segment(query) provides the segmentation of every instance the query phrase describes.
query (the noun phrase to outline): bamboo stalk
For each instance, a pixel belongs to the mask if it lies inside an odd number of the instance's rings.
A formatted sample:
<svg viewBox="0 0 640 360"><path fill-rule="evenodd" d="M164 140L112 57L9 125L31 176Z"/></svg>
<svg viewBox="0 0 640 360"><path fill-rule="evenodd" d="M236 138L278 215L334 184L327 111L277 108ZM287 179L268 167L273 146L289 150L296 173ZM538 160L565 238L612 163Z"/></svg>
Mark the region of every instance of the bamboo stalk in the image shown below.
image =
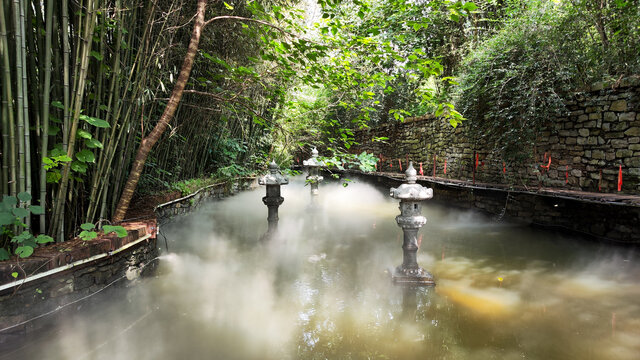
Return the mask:
<svg viewBox="0 0 640 360"><path fill-rule="evenodd" d="M27 65L25 29L25 9L27 2L26 0L21 0L20 15L21 19L20 23L22 34L22 51L21 53L23 66L22 69L22 79L23 85L22 90L24 99L22 104L23 106L24 135L25 161L25 178L26 182L24 190L30 194L32 193L31 178L31 153L29 117L28 94L28 85L26 63ZM26 216L25 222L30 228L31 218ZM31 203L27 200L27 204Z"/></svg>
<svg viewBox="0 0 640 360"><path fill-rule="evenodd" d="M19 0L13 0L14 25L16 48L16 67L16 118L18 137L18 192L24 192L26 188L25 169L25 160L24 111L23 101L25 101L24 96L22 78L23 63L22 60L23 58L21 53L23 48L21 44L23 41L22 30L20 13L21 5Z"/></svg>
<svg viewBox="0 0 640 360"><path fill-rule="evenodd" d="M11 69L8 43L4 2L0 1L0 53L2 54L3 66L3 95L2 104L3 116L2 120L3 132L3 175L6 179L3 176L3 194L16 195L17 161L15 151L16 147L15 138L15 124L11 83ZM9 171L5 170L8 165Z"/></svg>
<svg viewBox="0 0 640 360"><path fill-rule="evenodd" d="M53 26L53 0L48 0L46 6L46 19L45 42L44 49L45 53L44 66L44 85L43 89L42 120L43 126L41 148L40 181L40 206L46 207L46 172L42 159L48 155L48 146L50 93L51 75L51 60L52 50L51 46ZM43 233L46 231L46 212L40 215L39 223L40 225L40 232Z"/></svg>
<svg viewBox="0 0 640 360"><path fill-rule="evenodd" d="M67 152L68 157L73 158L75 141L79 123L79 117L85 90L86 79L88 70L89 55L93 38L93 31L96 17L95 4L95 0L87 0L87 11L82 38L82 50L80 54L81 59L79 59L80 67L74 87L76 91L74 95L73 107L73 118L69 135L69 142ZM54 211L52 216L54 227L58 222L63 208L65 196L69 182L71 164L66 162L63 167L62 176ZM54 228L54 232L58 229Z"/></svg>

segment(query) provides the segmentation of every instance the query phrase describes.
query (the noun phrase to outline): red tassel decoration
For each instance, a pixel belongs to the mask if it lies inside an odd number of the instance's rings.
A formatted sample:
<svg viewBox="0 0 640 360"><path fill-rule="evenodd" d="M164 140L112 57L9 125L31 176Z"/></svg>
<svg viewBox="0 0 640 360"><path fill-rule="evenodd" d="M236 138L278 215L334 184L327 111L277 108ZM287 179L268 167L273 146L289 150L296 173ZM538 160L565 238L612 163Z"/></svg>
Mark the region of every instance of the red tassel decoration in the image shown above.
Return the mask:
<svg viewBox="0 0 640 360"><path fill-rule="evenodd" d="M421 176L424 176L423 167L422 169L422 164L421 162L419 163L420 167L419 172Z"/></svg>
<svg viewBox="0 0 640 360"><path fill-rule="evenodd" d="M402 168L402 164L400 159L398 159L399 167L400 171L404 170Z"/></svg>
<svg viewBox="0 0 640 360"><path fill-rule="evenodd" d="M598 190L601 191L602 179L602 170L600 170L599 173L599 177Z"/></svg>
<svg viewBox="0 0 640 360"><path fill-rule="evenodd" d="M433 169L433 177L437 176L436 175L436 163L437 155L434 154Z"/></svg>
<svg viewBox="0 0 640 360"><path fill-rule="evenodd" d="M506 165L504 161L503 164L503 174L506 174Z"/></svg>
<svg viewBox="0 0 640 360"><path fill-rule="evenodd" d="M445 159L444 166L444 173L446 176L447 172L447 159Z"/></svg>
<svg viewBox="0 0 640 360"><path fill-rule="evenodd" d="M619 165L618 183L618 191L621 191L622 187L622 165Z"/></svg>
<svg viewBox="0 0 640 360"><path fill-rule="evenodd" d="M568 184L569 183L568 176L568 164L566 167L565 178L566 176L566 182L564 183Z"/></svg>

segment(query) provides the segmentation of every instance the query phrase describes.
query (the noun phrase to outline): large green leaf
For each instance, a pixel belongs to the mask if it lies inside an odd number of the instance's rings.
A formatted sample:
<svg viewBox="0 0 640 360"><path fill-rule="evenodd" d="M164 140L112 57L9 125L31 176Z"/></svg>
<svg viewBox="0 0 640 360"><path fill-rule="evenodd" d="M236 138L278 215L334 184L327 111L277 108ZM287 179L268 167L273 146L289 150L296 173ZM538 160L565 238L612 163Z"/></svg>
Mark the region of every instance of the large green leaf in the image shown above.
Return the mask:
<svg viewBox="0 0 640 360"><path fill-rule="evenodd" d="M41 244L49 243L54 241L54 239L48 235L40 234L35 239L36 243Z"/></svg>
<svg viewBox="0 0 640 360"><path fill-rule="evenodd" d="M127 236L127 232L125 228L121 226L118 226L104 225L103 228L104 233L107 234L113 232L115 232L117 236L121 238Z"/></svg>
<svg viewBox="0 0 640 360"><path fill-rule="evenodd" d="M2 226L11 225L15 223L16 217L11 214L12 213L2 211L4 212L0 212L0 226Z"/></svg>
<svg viewBox="0 0 640 360"><path fill-rule="evenodd" d="M2 248L0 248L0 261L8 260L10 259L10 255L6 249Z"/></svg>
<svg viewBox="0 0 640 360"><path fill-rule="evenodd" d="M16 216L20 218L22 218L26 217L30 215L30 211L26 209L22 208L14 208L12 211L12 213Z"/></svg>
<svg viewBox="0 0 640 360"><path fill-rule="evenodd" d="M85 231L87 230L80 232L79 237L84 241L88 241L96 238L97 236L97 232L93 231Z"/></svg>
<svg viewBox="0 0 640 360"><path fill-rule="evenodd" d="M91 223L84 223L80 225L81 229L89 231L89 230L93 230L95 227L95 225Z"/></svg>
<svg viewBox="0 0 640 360"><path fill-rule="evenodd" d="M97 139L93 139L85 139L85 145L89 148L98 148L103 149L103 144L99 141Z"/></svg>
<svg viewBox="0 0 640 360"><path fill-rule="evenodd" d="M22 233L18 235L13 237L11 240L11 242L21 244L25 242L26 241L28 241L33 238L33 235L28 231L23 231Z"/></svg>
<svg viewBox="0 0 640 360"><path fill-rule="evenodd" d="M15 252L20 258L24 258L28 257L33 254L34 250L34 248L30 246L20 246L16 248Z"/></svg>
<svg viewBox="0 0 640 360"><path fill-rule="evenodd" d="M27 192L22 192L17 195L17 196L20 201L26 202L31 200L32 198L31 194Z"/></svg>
<svg viewBox="0 0 640 360"><path fill-rule="evenodd" d="M91 163L95 162L95 156L92 151L85 149L82 150L76 154L76 158L80 161L83 162L91 162Z"/></svg>
<svg viewBox="0 0 640 360"><path fill-rule="evenodd" d="M85 115L80 115L79 118L84 121L85 121L91 125L96 127L103 128L108 128L111 126L110 125L107 121L93 117L92 117Z"/></svg>
<svg viewBox="0 0 640 360"><path fill-rule="evenodd" d="M35 215L39 215L44 214L44 209L42 206L36 205L30 205L29 208L32 214L33 213Z"/></svg>
<svg viewBox="0 0 640 360"><path fill-rule="evenodd" d="M76 172L82 173L85 174L88 167L87 164L84 163L79 161L74 161L71 165L71 169Z"/></svg>
<svg viewBox="0 0 640 360"><path fill-rule="evenodd" d="M78 129L77 134L80 137L86 139L92 139L92 134L84 130L80 129Z"/></svg>

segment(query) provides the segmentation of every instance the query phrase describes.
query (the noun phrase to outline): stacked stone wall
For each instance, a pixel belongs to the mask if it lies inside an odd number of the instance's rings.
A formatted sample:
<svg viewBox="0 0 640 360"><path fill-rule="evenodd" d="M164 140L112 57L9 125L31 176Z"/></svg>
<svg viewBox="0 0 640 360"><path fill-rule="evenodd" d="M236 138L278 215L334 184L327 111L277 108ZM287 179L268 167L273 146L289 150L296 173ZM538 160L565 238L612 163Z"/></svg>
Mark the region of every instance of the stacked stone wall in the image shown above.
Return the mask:
<svg viewBox="0 0 640 360"><path fill-rule="evenodd" d="M529 187L548 187L587 191L617 192L619 170L622 165L622 193L640 194L640 76L619 81L615 86L598 84L584 91L575 93L565 103L568 111L566 116L559 117L543 129L532 151L533 159L520 163L505 163L499 150L500 145L490 142L491 134L478 134L474 132L470 123L466 122L454 129L445 120L429 116L408 119L403 123L391 124L356 132L356 140L359 144L353 151L366 151L381 157L383 161L378 166L378 171L397 172L406 168L408 160L412 160L418 169L421 163L424 175L431 176L435 173L437 177L473 181L477 153L478 165L475 172L475 181ZM388 137L386 141L375 141L380 137Z"/></svg>

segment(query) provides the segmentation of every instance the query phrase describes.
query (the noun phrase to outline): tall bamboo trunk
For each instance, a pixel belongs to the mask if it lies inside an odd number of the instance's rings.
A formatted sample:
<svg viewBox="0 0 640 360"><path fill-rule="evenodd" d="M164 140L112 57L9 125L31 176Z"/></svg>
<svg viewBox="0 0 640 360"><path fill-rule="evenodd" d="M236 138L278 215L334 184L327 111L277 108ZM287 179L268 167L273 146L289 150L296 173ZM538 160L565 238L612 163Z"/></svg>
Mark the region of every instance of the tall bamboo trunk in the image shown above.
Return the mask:
<svg viewBox="0 0 640 360"><path fill-rule="evenodd" d="M6 194L16 195L17 185L17 161L15 151L16 147L15 138L15 124L11 83L11 70L8 41L7 36L6 19L4 6L4 2L0 1L0 54L2 58L3 74L2 126L3 142L3 193Z"/></svg>
<svg viewBox="0 0 640 360"><path fill-rule="evenodd" d="M67 152L68 157L73 158L74 154L74 149L79 122L80 112L86 86L86 79L88 70L89 56L91 46L96 15L95 6L95 1L88 0L86 6L87 10L82 37L82 43L81 50L79 54L79 64L80 68L77 72L77 78L74 86L75 90L72 115L73 119L69 133L69 142ZM57 198L52 218L53 229L51 234L56 234L59 227L59 221L62 219L61 214L64 207L65 197L69 183L71 163L65 163L63 169Z"/></svg>
<svg viewBox="0 0 640 360"><path fill-rule="evenodd" d="M44 78L42 111L42 121L43 127L42 131L41 154L41 160L48 155L49 110L51 75L51 61L52 51L51 47L53 23L53 0L47 1L46 18L45 42L44 49L45 53L44 66ZM44 163L40 163L40 206L46 207L46 171L44 167ZM46 215L44 212L40 217L39 221L41 234L46 232Z"/></svg>
<svg viewBox="0 0 640 360"><path fill-rule="evenodd" d="M202 29L204 25L204 18L207 0L198 0L197 12L191 38L187 52L185 56L181 70L168 103L161 117L156 125L147 137L143 138L137 152L128 178L113 217L113 222L119 222L123 220L128 208L148 156L152 148L166 129L174 114L183 94L184 89L188 80L198 48Z"/></svg>
<svg viewBox="0 0 640 360"><path fill-rule="evenodd" d="M15 38L16 46L15 66L16 74L15 78L16 84L16 117L18 137L18 191L23 193L26 189L26 168L25 149L24 108L23 103L26 99L24 98L22 74L23 68L22 45L24 38L22 33L21 18L21 5L19 0L13 0L13 6Z"/></svg>

